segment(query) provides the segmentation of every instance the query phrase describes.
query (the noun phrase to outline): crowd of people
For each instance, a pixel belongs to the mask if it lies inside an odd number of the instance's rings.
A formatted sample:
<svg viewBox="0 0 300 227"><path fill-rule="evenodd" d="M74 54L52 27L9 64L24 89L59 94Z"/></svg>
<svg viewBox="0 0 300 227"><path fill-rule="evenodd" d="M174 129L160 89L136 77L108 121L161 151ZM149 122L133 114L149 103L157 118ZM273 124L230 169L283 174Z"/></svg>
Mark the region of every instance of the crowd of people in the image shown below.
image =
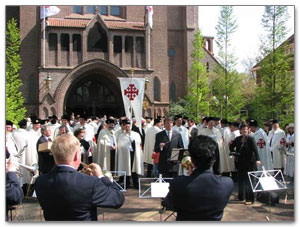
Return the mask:
<svg viewBox="0 0 300 227"><path fill-rule="evenodd" d="M156 177L160 174L164 177L176 177L180 175L189 175L200 184L198 177L211 181L218 175L219 183L210 187L219 187L222 182L229 186L225 189L220 188L223 193L222 204L218 203L223 211L200 220L220 220L225 206L233 189L232 184L228 179L232 178L239 185L238 199L248 204L252 204L255 200L247 175L247 171L280 169L287 176L293 180L294 174L294 123L286 125L285 131L281 129L278 120L271 120L264 124L264 129L260 128L256 120L243 121L238 118L234 123L215 117L205 117L197 124L194 119L185 118L181 114L172 117L142 118L142 128L137 128L135 119L107 117L88 117L84 115L72 116L63 115L59 120L55 115L43 120L34 117L21 120L16 127L11 121L6 121L6 151L9 157L9 162L22 164L28 166L38 165L38 171L32 172L20 167L18 181L23 190L24 194L31 194L34 188L44 212L46 220L72 220L78 213L86 211L73 209L66 217L56 216L46 198L49 190L56 187L60 182L52 182L51 186L46 183L49 177L61 176L61 181L71 182L68 188L72 188L72 183L86 180L76 174L70 175L71 171L82 170L87 166L93 170L90 175L102 178L103 172L114 171L126 171L126 187L138 188L138 180L145 172L146 177ZM103 196L111 197L98 191L98 195L90 194L90 199L94 200L98 196L102 203L93 203L92 210L89 215L83 215L83 220L95 220L95 206L119 207L125 202L121 195L115 192L118 199L112 203L101 200ZM189 149L193 164L188 171L183 171L180 164L180 160L171 159L173 148ZM208 146L207 138L215 144L210 148L214 155L213 161L208 161L207 157L200 161L201 157L192 151L199 149L198 153L207 152L200 146ZM172 183L166 204L181 204L173 198L177 192L177 184L181 184L186 181L182 179ZM39 152L39 144L53 142L52 149L47 152ZM68 142L75 147L72 154L67 153L67 148L58 144ZM71 201L74 197L65 198L63 194L54 194L71 206ZM113 185L101 179L97 184L116 190ZM184 210L178 220L185 220L185 217L191 217L195 221L195 215L187 215ZM205 179L201 174L208 169L212 169L211 176ZM87 185L94 184L92 180L87 179ZM124 178L120 177L119 184L123 183ZM210 163L203 168L203 162ZM84 189L94 191L91 187ZM62 167L68 166L67 170ZM76 156L80 155L80 159Z"/></svg>

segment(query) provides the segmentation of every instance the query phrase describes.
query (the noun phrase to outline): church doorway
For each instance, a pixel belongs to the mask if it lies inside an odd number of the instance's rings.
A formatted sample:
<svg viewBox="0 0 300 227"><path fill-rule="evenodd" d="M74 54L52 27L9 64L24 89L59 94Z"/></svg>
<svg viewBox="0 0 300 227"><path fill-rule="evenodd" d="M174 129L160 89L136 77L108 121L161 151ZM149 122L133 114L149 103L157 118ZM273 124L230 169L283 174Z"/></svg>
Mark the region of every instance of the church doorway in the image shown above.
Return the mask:
<svg viewBox="0 0 300 227"><path fill-rule="evenodd" d="M93 73L95 74L90 74L81 79L78 79L78 81L74 81L72 86L68 90L66 97L65 106L65 110L68 115L72 113L76 115L96 116L100 117L104 115L116 117L125 116L122 99L120 91L120 87L110 81L105 77L102 76L97 73Z"/></svg>

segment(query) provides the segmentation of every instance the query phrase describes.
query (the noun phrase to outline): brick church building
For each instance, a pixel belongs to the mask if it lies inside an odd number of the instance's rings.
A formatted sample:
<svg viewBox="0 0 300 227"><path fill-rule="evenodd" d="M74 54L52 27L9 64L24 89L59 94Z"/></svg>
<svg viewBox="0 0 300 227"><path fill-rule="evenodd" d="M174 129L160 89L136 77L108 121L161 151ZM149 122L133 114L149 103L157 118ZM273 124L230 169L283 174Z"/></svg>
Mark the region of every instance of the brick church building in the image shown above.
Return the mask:
<svg viewBox="0 0 300 227"><path fill-rule="evenodd" d="M191 55L193 47L194 34L198 27L198 6L153 6L153 26L151 30L147 24L147 15L145 6L58 6L61 12L47 18L45 34L43 31L45 23L40 18L41 6L6 6L6 22L12 18L16 18L20 30L21 40L20 52L22 63L20 78L23 83L21 90L25 99L25 105L28 115L33 114L43 118L53 115L60 116L65 113L86 114L99 116L104 114L118 117L125 114L118 77L128 77L147 78L147 88L145 92L143 112L145 116L167 115L170 101L183 97L187 93L188 72L192 63ZM203 62L210 72L218 64L213 54L213 37L204 37L206 41L205 50L206 56Z"/></svg>

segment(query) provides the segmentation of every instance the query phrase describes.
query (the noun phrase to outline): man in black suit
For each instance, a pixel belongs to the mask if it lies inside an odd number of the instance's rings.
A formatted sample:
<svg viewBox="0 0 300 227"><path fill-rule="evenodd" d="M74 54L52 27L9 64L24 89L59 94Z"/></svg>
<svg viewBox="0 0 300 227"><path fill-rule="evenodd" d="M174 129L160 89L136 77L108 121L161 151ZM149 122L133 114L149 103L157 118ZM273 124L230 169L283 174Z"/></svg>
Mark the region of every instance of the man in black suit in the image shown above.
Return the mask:
<svg viewBox="0 0 300 227"><path fill-rule="evenodd" d="M48 173L38 177L36 181L36 192L38 200L44 212L45 221L82 221L97 220L97 207L120 208L123 204L125 199L118 187L107 178L103 176L100 166L94 163L90 164L88 169L89 175L82 173L76 171L80 164L81 160L81 155L80 144L77 138L70 134L63 134L54 140L51 150L53 154L56 166Z"/></svg>
<svg viewBox="0 0 300 227"><path fill-rule="evenodd" d="M217 176L213 173L212 166L216 159L216 155L218 144L211 138L207 136L199 135L192 140L189 145L189 151L193 168L192 172L190 176L180 176L173 179L170 183L169 192L165 199L163 200L162 205L169 209L177 212L177 216L176 220L181 221L220 221L223 216L223 211L229 200L230 195L234 189L234 184L230 177Z"/></svg>
<svg viewBox="0 0 300 227"><path fill-rule="evenodd" d="M174 148L183 148L183 141L180 133L177 132L172 130L173 125L173 121L171 117L166 117L164 124L165 128L166 129L156 134L155 141L155 152L160 152L158 168L160 174L162 174L162 177L173 177L178 175L179 166L179 162L177 161L173 161L169 160L171 157L173 147Z"/></svg>
<svg viewBox="0 0 300 227"><path fill-rule="evenodd" d="M48 142L52 142L52 139L50 138L51 134L51 130L50 126L44 125L41 128L41 137L38 139L37 144L38 158L39 174L41 175L47 173L51 170L55 163L54 162L53 156L51 152L43 152L45 151L39 152L38 149L40 144Z"/></svg>

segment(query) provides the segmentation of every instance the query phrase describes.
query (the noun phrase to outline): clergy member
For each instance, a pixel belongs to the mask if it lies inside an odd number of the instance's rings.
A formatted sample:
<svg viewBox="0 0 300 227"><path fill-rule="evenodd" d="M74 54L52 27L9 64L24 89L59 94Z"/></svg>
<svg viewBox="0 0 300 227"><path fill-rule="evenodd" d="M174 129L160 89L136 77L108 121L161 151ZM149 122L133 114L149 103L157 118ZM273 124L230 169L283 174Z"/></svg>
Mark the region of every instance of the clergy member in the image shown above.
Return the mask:
<svg viewBox="0 0 300 227"><path fill-rule="evenodd" d="M141 143L142 143L140 135L136 132L132 131L130 127L130 121L128 120L124 122L125 126L125 131L119 136L117 141L118 167L118 171L126 171L126 184L128 188L130 185L129 177L132 176L132 181L134 188L138 189L138 175L143 175L144 173L143 153L141 149Z"/></svg>
<svg viewBox="0 0 300 227"><path fill-rule="evenodd" d="M144 161L147 165L147 177L151 177L151 174L153 166L153 162L152 155L154 151L155 141L155 137L157 133L162 131L161 128L162 123L161 118L158 118L154 120L154 125L147 130L146 133L145 137L144 156Z"/></svg>
<svg viewBox="0 0 300 227"><path fill-rule="evenodd" d="M114 128L115 126L115 121L112 119L107 119L106 122L107 126L108 127L103 130L101 130L99 136L98 135L97 148L97 160L93 160L95 162L101 166L104 171L115 171L116 163L116 158L115 160L116 154L116 149L117 145L116 141Z"/></svg>
<svg viewBox="0 0 300 227"><path fill-rule="evenodd" d="M264 130L262 129L258 126L258 122L255 120L250 120L249 124L250 130L253 133L249 135L254 136L259 156L261 163L261 165L257 166L258 170L262 171L262 167L263 167L267 170L273 170L273 166L271 154L270 149L268 142L268 138Z"/></svg>

